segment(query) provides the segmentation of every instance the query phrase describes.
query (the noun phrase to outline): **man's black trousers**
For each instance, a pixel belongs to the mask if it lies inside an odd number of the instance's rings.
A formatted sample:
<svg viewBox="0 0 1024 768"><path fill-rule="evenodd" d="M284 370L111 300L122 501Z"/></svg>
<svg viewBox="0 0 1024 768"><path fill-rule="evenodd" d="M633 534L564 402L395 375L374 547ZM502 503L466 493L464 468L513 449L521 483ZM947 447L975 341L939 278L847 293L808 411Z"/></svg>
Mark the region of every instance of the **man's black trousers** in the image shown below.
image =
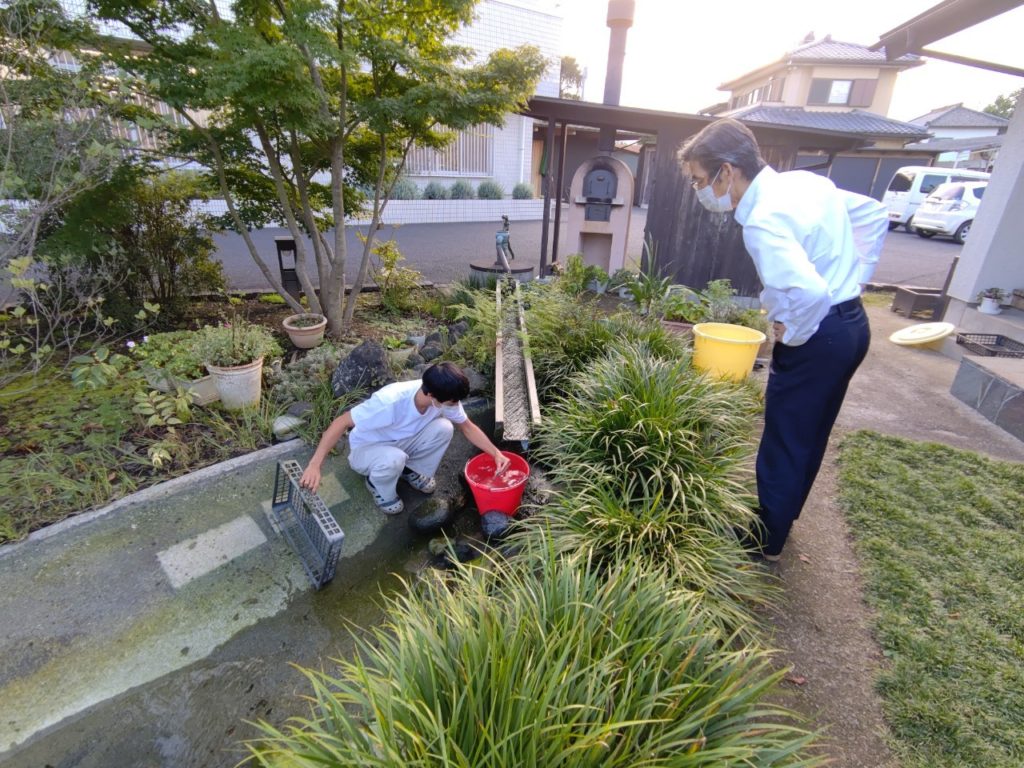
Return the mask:
<svg viewBox="0 0 1024 768"><path fill-rule="evenodd" d="M764 554L776 555L781 552L793 523L799 516L820 467L831 431L844 399L850 380L867 353L870 341L869 323L860 300L855 299L833 306L815 334L803 345L791 347L775 343L766 394L765 423L756 463L759 513L763 525L762 548Z"/></svg>

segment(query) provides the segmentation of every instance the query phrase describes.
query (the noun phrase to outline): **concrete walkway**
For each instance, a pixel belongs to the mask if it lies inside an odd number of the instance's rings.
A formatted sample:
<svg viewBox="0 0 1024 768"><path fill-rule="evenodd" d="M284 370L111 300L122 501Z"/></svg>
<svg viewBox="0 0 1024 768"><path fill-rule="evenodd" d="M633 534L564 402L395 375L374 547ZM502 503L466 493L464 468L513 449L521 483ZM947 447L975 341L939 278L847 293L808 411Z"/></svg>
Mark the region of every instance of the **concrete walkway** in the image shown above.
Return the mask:
<svg viewBox="0 0 1024 768"><path fill-rule="evenodd" d="M426 538L410 531L407 514L389 518L376 510L361 480L341 457L331 461L319 492L346 534L335 580L315 594L299 561L273 526L270 512L276 463L287 458L306 463L312 451L294 440L142 491L110 506L40 531L25 542L0 549L0 615L5 618L0 644L0 762L7 766L164 766L233 765L240 757L237 740L255 733L243 720L265 718L275 723L307 710L296 694L304 691L304 680L288 663L325 667L331 657L351 655L350 625L369 626L379 620L378 597L398 584L392 573L412 572L424 565ZM453 489L466 459L477 452L457 434L439 473L439 494ZM427 498L403 487L408 510Z"/></svg>

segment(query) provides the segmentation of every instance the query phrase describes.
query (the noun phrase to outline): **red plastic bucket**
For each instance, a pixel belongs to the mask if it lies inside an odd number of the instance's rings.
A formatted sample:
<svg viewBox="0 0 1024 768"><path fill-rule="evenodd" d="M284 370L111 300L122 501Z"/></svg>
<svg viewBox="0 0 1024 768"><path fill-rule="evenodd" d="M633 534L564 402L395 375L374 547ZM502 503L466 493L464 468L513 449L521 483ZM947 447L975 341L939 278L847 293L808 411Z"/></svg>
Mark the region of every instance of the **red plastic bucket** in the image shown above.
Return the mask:
<svg viewBox="0 0 1024 768"><path fill-rule="evenodd" d="M495 476L496 468L495 460L489 455L482 453L470 459L465 466L464 473L479 511L481 515L491 511L499 511L507 515L514 515L520 504L530 470L528 463L520 456L508 451L502 451L503 455L510 459L511 465L500 475Z"/></svg>

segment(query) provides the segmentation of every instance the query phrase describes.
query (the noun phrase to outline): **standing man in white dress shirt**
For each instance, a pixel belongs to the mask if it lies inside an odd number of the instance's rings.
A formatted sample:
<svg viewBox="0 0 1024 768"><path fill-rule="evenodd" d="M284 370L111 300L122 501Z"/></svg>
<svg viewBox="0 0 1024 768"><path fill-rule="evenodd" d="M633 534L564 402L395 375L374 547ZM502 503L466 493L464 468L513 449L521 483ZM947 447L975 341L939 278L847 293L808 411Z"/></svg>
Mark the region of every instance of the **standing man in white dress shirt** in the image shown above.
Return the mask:
<svg viewBox="0 0 1024 768"><path fill-rule="evenodd" d="M765 164L751 130L733 119L723 119L709 125L689 140L678 153L701 203L712 212L735 210L735 219L743 228L743 241L764 287L759 299L773 325L775 342L766 393L765 422L756 462L759 513L763 528L759 548L765 560L777 561L794 522L799 515L818 472L849 382L868 351L871 331L860 298L862 285L869 280L877 263L888 226L887 209L876 200L836 188L830 180L807 171L777 172Z"/></svg>

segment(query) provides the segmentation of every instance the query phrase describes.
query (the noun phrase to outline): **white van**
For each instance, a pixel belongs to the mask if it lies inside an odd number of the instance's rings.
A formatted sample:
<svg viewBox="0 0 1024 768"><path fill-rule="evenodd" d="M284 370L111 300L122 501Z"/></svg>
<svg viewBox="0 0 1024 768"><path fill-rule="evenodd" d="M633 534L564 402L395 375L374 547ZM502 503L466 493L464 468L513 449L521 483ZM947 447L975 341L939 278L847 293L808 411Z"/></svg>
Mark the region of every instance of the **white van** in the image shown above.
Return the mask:
<svg viewBox="0 0 1024 768"><path fill-rule="evenodd" d="M889 228L893 229L902 224L908 232L913 232L912 217L922 202L942 183L987 180L991 174L983 172L961 169L926 166L906 166L897 170L881 200L888 208Z"/></svg>

